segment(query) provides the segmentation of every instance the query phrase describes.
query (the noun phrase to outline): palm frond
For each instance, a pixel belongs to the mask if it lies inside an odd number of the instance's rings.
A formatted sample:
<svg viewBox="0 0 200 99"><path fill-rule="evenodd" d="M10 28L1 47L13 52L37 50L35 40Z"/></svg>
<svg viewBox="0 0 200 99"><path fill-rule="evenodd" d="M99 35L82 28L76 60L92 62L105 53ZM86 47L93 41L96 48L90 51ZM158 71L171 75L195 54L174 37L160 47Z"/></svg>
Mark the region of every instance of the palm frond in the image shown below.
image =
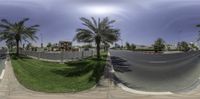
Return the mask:
<svg viewBox="0 0 200 99"><path fill-rule="evenodd" d="M36 28L41 26L39 25L32 25L34 26L30 26L30 28Z"/></svg>
<svg viewBox="0 0 200 99"><path fill-rule="evenodd" d="M79 42L90 42L94 41L94 36L90 33L83 31L79 31L76 35L74 39L75 40L77 40Z"/></svg>
<svg viewBox="0 0 200 99"><path fill-rule="evenodd" d="M92 34L90 35L94 35L96 34L92 31L88 29L83 29L79 28L75 31L78 32L86 32Z"/></svg>
<svg viewBox="0 0 200 99"><path fill-rule="evenodd" d="M103 40L108 42L111 43L119 40L120 39L120 35L119 31L121 30L118 29L108 29L104 31L101 33L101 36Z"/></svg>
<svg viewBox="0 0 200 99"><path fill-rule="evenodd" d="M4 29L9 29L11 27L9 26L4 24L0 24L0 27Z"/></svg>
<svg viewBox="0 0 200 99"><path fill-rule="evenodd" d="M12 26L14 24L10 23L7 19L2 19L1 22L7 25Z"/></svg>
<svg viewBox="0 0 200 99"><path fill-rule="evenodd" d="M92 21L90 21L90 20L83 17L80 18L80 19L83 23L82 24L87 27L91 30L95 32L97 31L95 31L96 29L95 23L92 23Z"/></svg>
<svg viewBox="0 0 200 99"><path fill-rule="evenodd" d="M97 22L94 17L91 17L91 19L92 19L95 26L97 29L98 25Z"/></svg>
<svg viewBox="0 0 200 99"><path fill-rule="evenodd" d="M98 18L97 22L94 17L90 18L92 19L90 22L90 20L83 17L82 16L81 21L83 21L83 23L82 24L87 27L89 28L87 29L78 29L76 30L77 34L74 39L75 40L82 42L95 41L95 39L99 39L100 41L101 42L112 43L118 40L119 40L120 36L119 29L114 29L113 26L110 25L116 21L114 20L109 20L108 16L107 18L106 16L102 21L100 20L102 19Z"/></svg>
<svg viewBox="0 0 200 99"><path fill-rule="evenodd" d="M20 25L24 25L25 22L29 20L29 18L25 18L17 23Z"/></svg>
<svg viewBox="0 0 200 99"><path fill-rule="evenodd" d="M200 24L199 24L197 25L196 26L196 27L200 27Z"/></svg>
<svg viewBox="0 0 200 99"><path fill-rule="evenodd" d="M18 22L12 23L11 23L5 19L2 19L1 22L3 23L0 23L0 28L1 28L5 29L1 32L1 36L0 36L2 40L6 40L9 41L18 39L18 40L22 42L23 41L32 40L34 41L39 38L34 34L39 30L36 28L40 26L38 25L34 25L29 27L24 25L27 20L28 22L29 18L24 18L24 19Z"/></svg>
<svg viewBox="0 0 200 99"><path fill-rule="evenodd" d="M10 33L5 31L4 31L0 33L0 41L8 40L11 41L9 40L14 40L15 37Z"/></svg>

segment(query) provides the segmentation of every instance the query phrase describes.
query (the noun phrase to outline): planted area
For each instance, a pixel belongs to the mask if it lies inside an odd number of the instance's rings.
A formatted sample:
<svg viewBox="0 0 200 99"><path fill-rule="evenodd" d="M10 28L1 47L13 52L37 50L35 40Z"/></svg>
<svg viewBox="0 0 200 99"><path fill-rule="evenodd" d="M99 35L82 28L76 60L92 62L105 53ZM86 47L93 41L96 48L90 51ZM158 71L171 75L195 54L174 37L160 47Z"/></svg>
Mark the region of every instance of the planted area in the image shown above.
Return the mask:
<svg viewBox="0 0 200 99"><path fill-rule="evenodd" d="M15 74L19 82L27 88L35 91L48 92L53 92L57 93L64 92L76 92L85 90L90 88L97 84L103 74L105 63L106 65L106 54L102 55L102 59L98 60L94 58L88 58L81 61L71 62L70 62L63 64L42 61L33 59L23 56L18 57L14 55L12 55L12 64L14 71Z"/></svg>

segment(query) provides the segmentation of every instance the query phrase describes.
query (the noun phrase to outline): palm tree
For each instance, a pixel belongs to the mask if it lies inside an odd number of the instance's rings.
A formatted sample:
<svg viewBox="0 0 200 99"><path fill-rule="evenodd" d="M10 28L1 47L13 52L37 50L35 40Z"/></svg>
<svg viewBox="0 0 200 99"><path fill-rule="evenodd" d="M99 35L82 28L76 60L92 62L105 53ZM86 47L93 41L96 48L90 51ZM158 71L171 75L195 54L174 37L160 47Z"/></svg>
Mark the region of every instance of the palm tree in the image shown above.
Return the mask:
<svg viewBox="0 0 200 99"><path fill-rule="evenodd" d="M114 20L110 20L108 19L110 18L106 17L101 21L99 17L98 20L98 21L94 18L92 16L91 20L87 19L83 17L79 19L83 22L82 24L87 27L85 28L78 28L76 31L77 33L74 39L75 40L77 40L79 42L95 42L96 46L97 55L97 59L100 59L100 44L104 42L111 43L118 41L120 36L119 29L114 29L113 26L110 25L116 21Z"/></svg>
<svg viewBox="0 0 200 99"><path fill-rule="evenodd" d="M29 42L29 40L34 40L34 41L39 38L36 35L36 31L38 31L37 27L39 27L39 25L27 26L25 26L25 22L29 20L29 18L24 18L24 19L18 22L10 23L12 22L10 22L6 19L2 19L0 24L0 28L2 28L2 31L0 33L0 39L1 41L5 41L9 43L10 42L15 42L17 49L16 54L19 55L19 43L23 41Z"/></svg>

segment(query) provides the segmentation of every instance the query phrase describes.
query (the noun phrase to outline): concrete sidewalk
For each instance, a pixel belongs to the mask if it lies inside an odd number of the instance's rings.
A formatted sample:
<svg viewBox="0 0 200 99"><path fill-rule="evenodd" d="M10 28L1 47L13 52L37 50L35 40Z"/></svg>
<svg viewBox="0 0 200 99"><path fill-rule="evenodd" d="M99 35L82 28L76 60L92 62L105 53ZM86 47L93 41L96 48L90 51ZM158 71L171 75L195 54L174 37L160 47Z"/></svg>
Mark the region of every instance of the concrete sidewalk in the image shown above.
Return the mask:
<svg viewBox="0 0 200 99"><path fill-rule="evenodd" d="M160 96L150 95L141 95L129 93L120 89L121 88L117 87L108 80L108 79L103 81L104 84L108 83L108 86L103 86L88 90L89 91L85 91L77 93L44 93L32 91L25 88L21 85L20 85L15 76L13 72L13 71L10 60L9 62L8 60L6 67L5 68L6 71L3 79L0 83L0 99L198 99L200 98L200 94L198 93L187 94L165 95Z"/></svg>

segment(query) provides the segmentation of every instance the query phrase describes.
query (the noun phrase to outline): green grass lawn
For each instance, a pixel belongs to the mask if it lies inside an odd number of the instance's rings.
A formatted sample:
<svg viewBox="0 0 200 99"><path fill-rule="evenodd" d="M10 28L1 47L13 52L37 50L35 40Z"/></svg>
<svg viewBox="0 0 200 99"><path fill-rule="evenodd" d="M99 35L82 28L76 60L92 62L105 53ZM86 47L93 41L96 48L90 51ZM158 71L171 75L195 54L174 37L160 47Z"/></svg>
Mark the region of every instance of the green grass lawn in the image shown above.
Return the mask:
<svg viewBox="0 0 200 99"><path fill-rule="evenodd" d="M93 58L88 58L81 61L71 62L70 62L63 64L56 63L50 62L46 62L34 59L28 58L23 56L17 57L14 55L11 56L12 60L12 64L14 71L15 74L19 82L27 88L35 91L46 92L58 93L69 92L76 92L85 90L93 87L99 80L103 73L104 67L106 63L106 57L105 52L103 56L102 54L102 59L97 61L97 59Z"/></svg>

